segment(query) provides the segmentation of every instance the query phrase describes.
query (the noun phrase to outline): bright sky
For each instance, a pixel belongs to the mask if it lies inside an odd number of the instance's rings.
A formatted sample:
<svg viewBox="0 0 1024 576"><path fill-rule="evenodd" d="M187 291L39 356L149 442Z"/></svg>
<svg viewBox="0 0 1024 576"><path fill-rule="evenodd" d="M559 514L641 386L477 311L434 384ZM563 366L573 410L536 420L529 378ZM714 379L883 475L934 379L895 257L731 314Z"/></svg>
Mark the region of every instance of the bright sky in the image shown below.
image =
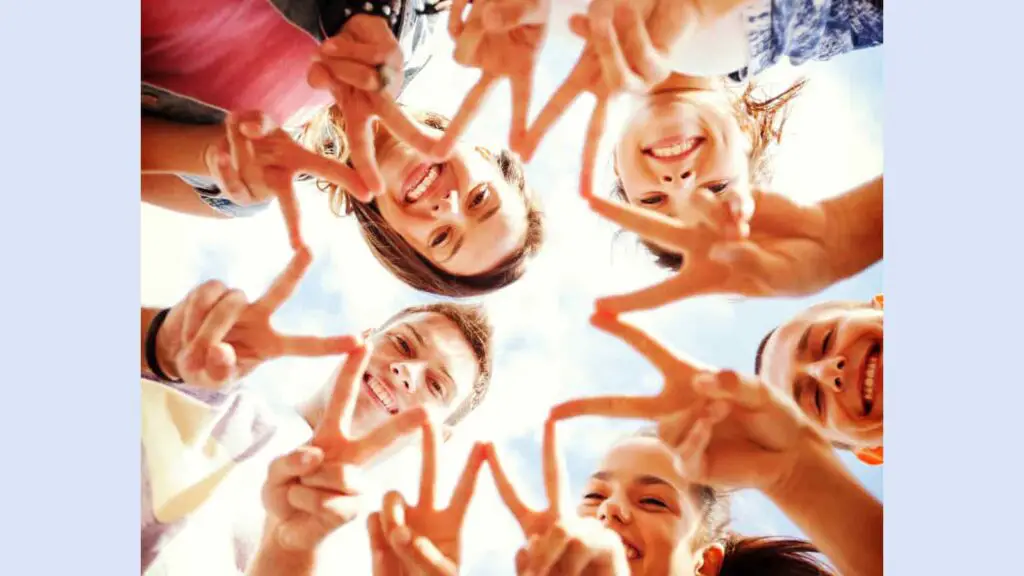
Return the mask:
<svg viewBox="0 0 1024 576"><path fill-rule="evenodd" d="M592 101L583 97L544 142L527 171L529 182L541 195L547 217L548 243L524 280L485 300L496 328L494 379L486 402L464 422L442 454L438 497L443 503L475 438L493 439L533 504L541 505L540 424L549 406L562 399L611 392L654 393L662 386L655 370L620 342L593 329L587 323L595 297L649 284L661 277L628 235L613 239L614 228L590 213L578 196L579 156ZM836 194L882 172L882 48L876 48L824 63L772 71L772 81L783 82L799 73L811 79L795 106L775 164L774 189L808 201ZM275 208L249 220L219 221L190 218L142 206L142 302L170 306L201 281L214 277L257 297L291 256L280 214ZM279 330L324 334L352 333L377 325L402 307L433 300L406 288L375 263L351 222L331 216L324 198L303 189L304 232L316 255L314 264L296 294L274 318ZM882 266L878 266L811 299L740 301L717 297L696 299L629 318L677 349L714 365L751 371L755 346L769 329L811 303L834 298L867 299L882 290ZM463 574L513 574L512 558L523 537L495 493L488 472L483 472L465 525ZM560 425L560 438L574 494L610 443L637 427L637 422L585 420ZM289 402L322 385L340 360L331 358L319 360L282 359L261 368L246 383L278 402ZM437 57L404 93L405 103L452 115L477 74ZM574 62L581 45L557 26L542 58L535 85L534 115ZM757 494L740 493L734 502L734 528L748 534L800 534L782 514ZM364 525L361 519L329 541L320 573L335 573L343 560L348 573L370 573ZM508 89L499 87L469 132L470 142L500 149L508 132ZM414 502L420 458L409 450L373 472L384 489L399 488ZM843 457L872 492L881 497L881 471ZM607 190L611 156L604 152L602 163L607 173L597 190ZM623 104L609 120L609 126L621 125L628 104Z"/></svg>

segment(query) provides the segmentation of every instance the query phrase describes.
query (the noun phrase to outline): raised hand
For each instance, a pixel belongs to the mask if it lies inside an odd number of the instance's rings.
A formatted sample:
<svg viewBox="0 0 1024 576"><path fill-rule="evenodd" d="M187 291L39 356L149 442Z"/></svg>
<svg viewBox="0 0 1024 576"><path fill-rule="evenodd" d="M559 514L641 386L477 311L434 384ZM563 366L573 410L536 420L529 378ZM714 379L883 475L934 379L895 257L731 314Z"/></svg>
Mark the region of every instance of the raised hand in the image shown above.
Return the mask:
<svg viewBox="0 0 1024 576"><path fill-rule="evenodd" d="M246 375L267 360L283 356L322 356L348 353L359 345L359 338L351 336L326 337L285 335L278 332L270 325L271 316L291 296L311 262L312 257L308 249L304 247L297 251L282 274L277 278L263 296L250 304L242 290L228 288L218 281L209 281L192 290L183 301L172 307L157 336L157 357L164 371L193 385L208 388L219 388Z"/></svg>
<svg viewBox="0 0 1024 576"><path fill-rule="evenodd" d="M308 82L313 87L330 91L343 114L350 159L366 188L350 190L359 201L367 202L384 191L385 185L376 160L374 141L376 118L397 138L401 139L413 149L430 158L436 140L396 104L392 94L382 91L396 80L389 80L386 86L381 84L380 78L402 77L401 64L395 72L394 62L397 43L385 19L378 16L361 14L351 18L339 33L322 44L318 59L309 67ZM377 76L379 81L373 82L372 76ZM367 69L373 67L372 75Z"/></svg>
<svg viewBox="0 0 1024 576"><path fill-rule="evenodd" d="M526 133L535 66L547 34L551 0L476 0L465 18L463 14L468 0L454 0L449 15L448 31L455 42L454 60L463 66L480 69L482 75L476 85L470 90L441 140L434 146L434 156L447 157L498 80L506 77L510 83L512 115L509 141L513 149Z"/></svg>
<svg viewBox="0 0 1024 576"><path fill-rule="evenodd" d="M384 496L381 512L369 515L368 526L374 558L374 574L380 576L427 574L434 576L453 576L459 573L461 554L461 531L465 515L475 491L476 479L484 461L487 445L477 443L472 450L446 508L438 509L435 504L438 435L436 426L429 422L423 426L423 461L418 502L414 507L405 502L400 493L393 491Z"/></svg>
<svg viewBox="0 0 1024 576"><path fill-rule="evenodd" d="M713 412L709 411L691 422L680 424L678 419L685 414L675 414L659 426L659 436L680 455L684 475L691 481L707 485L735 488L758 488L769 492L784 481L796 466L800 455L808 450L831 451L830 447L815 430L791 398L786 398L782 392L757 378L726 370L698 376L692 384L698 393L721 408Z"/></svg>
<svg viewBox="0 0 1024 576"><path fill-rule="evenodd" d="M806 295L819 291L835 281L828 243L828 225L824 212L817 206L801 206L780 195L763 193L758 196L758 208L750 223L749 237L743 239L707 225L688 226L664 215L627 204L596 197L589 198L590 206L595 212L663 248L683 255L683 265L676 275L655 285L629 293L599 299L597 305L600 310L615 314L656 308L677 300L709 294L731 294L747 296L791 296Z"/></svg>
<svg viewBox="0 0 1024 576"><path fill-rule="evenodd" d="M354 519L363 508L360 466L398 439L418 429L426 420L426 412L420 408L404 411L361 438L353 438L349 431L357 396L371 351L368 345L349 354L335 381L327 406L309 444L273 462L263 490L263 501L269 515L268 528L276 542L286 550L311 550L335 529Z"/></svg>
<svg viewBox="0 0 1024 576"><path fill-rule="evenodd" d="M793 401L758 379L741 376L735 372L715 370L670 352L644 332L609 315L598 313L593 319L595 325L622 338L659 368L666 377L665 388L656 396L637 396L623 395L569 400L551 408L551 418L557 420L586 416L597 416L652 420L658 422L658 436L678 451L683 458L688 477L695 482L730 486L763 488L779 480L794 464L799 451L812 445L826 446Z"/></svg>
<svg viewBox="0 0 1024 576"><path fill-rule="evenodd" d="M652 363L664 376L664 388L655 396L636 396L614 395L574 399L557 405L550 410L551 418L557 420L587 415L629 418L647 418L685 406L701 410L707 403L692 390L692 379L710 370L694 360L675 354L661 343L635 326L624 322L614 315L598 312L591 317L591 324L597 328L621 339Z"/></svg>
<svg viewBox="0 0 1024 576"><path fill-rule="evenodd" d="M587 42L578 61L564 82L552 95L518 146L514 142L512 149L529 161L543 138L580 95L588 91L598 98L585 135L581 174L581 194L585 197L593 196L593 181L598 152L605 129L608 104L615 95L624 91L643 92L667 78L670 72L662 52L678 38L688 20L687 15L692 10L690 3L677 0L630 1L624 0L594 0L589 4L587 15L573 15L569 22L570 30Z"/></svg>
<svg viewBox="0 0 1024 576"><path fill-rule="evenodd" d="M502 467L496 453L492 449L487 456L499 495L520 525L528 541L516 554L516 570L519 575L530 574L536 576L555 574L569 576L586 575L629 575L629 570L625 550L621 540L615 533L592 518L580 518L563 512L566 498L564 465L559 454L555 433L555 421L549 419L545 424L542 456L545 488L548 498L548 507L540 511L531 509L520 499L514 486Z"/></svg>
<svg viewBox="0 0 1024 576"><path fill-rule="evenodd" d="M299 209L293 185L296 174L314 175L342 187L365 195L365 186L355 171L343 163L317 154L302 147L283 130L274 126L269 118L257 111L230 114L225 123L226 137L219 143L207 149L204 159L212 176L217 182L224 196L239 205L261 204L273 196L277 198L284 216L292 248L297 249L304 244L301 234Z"/></svg>

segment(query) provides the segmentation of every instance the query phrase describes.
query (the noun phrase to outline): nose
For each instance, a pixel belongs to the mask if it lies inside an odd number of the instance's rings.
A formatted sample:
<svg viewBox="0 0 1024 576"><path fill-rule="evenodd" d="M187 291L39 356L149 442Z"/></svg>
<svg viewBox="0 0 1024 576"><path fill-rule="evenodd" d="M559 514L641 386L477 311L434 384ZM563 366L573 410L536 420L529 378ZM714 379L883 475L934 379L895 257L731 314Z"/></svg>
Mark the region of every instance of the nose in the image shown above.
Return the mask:
<svg viewBox="0 0 1024 576"><path fill-rule="evenodd" d="M846 365L846 359L842 356L835 356L823 359L809 365L807 369L808 373L824 386L830 387L837 392L841 391L843 384L843 370Z"/></svg>
<svg viewBox="0 0 1024 576"><path fill-rule="evenodd" d="M631 518L628 511L615 497L609 498L602 502L598 510L598 518L605 526L609 526L614 523L623 524L628 524Z"/></svg>
<svg viewBox="0 0 1024 576"><path fill-rule="evenodd" d="M425 371L425 366L420 362L397 362L390 365L391 374L397 379L396 386L410 394L414 393L419 387Z"/></svg>
<svg viewBox="0 0 1024 576"><path fill-rule="evenodd" d="M447 190L436 199L431 206L431 212L433 216L451 215L455 215L459 213L458 196L451 190Z"/></svg>

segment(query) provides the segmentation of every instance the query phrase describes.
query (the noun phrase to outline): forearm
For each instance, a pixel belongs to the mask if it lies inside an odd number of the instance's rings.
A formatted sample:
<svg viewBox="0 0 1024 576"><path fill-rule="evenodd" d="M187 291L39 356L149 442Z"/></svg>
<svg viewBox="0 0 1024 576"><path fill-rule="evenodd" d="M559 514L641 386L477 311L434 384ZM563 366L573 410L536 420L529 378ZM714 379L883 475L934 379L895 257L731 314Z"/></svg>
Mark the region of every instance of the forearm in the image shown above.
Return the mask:
<svg viewBox="0 0 1024 576"><path fill-rule="evenodd" d="M264 535L254 560L248 571L246 576L305 576L314 574L316 566L316 553L315 549L299 551L292 551L283 549L272 536L275 527L269 519L264 528Z"/></svg>
<svg viewBox="0 0 1024 576"><path fill-rule="evenodd" d="M825 200L820 204L827 216L828 226L827 249L829 253L836 281L851 277L881 260L883 255L883 176L881 175L839 196Z"/></svg>
<svg viewBox="0 0 1024 576"><path fill-rule="evenodd" d="M142 174L142 200L147 203L177 212L204 217L224 219L229 218L229 216L215 209L201 199L193 187L173 174Z"/></svg>
<svg viewBox="0 0 1024 576"><path fill-rule="evenodd" d="M809 453L786 482L766 494L809 538L838 569L845 576L878 576L882 575L883 529L883 505L863 487L828 447L822 446L819 450Z"/></svg>
<svg viewBox="0 0 1024 576"><path fill-rule="evenodd" d="M204 159L204 155L208 147L218 142L224 135L224 127L218 124L208 125L192 125L175 123L149 117L142 117L141 162L142 173L185 173L206 176L210 175Z"/></svg>

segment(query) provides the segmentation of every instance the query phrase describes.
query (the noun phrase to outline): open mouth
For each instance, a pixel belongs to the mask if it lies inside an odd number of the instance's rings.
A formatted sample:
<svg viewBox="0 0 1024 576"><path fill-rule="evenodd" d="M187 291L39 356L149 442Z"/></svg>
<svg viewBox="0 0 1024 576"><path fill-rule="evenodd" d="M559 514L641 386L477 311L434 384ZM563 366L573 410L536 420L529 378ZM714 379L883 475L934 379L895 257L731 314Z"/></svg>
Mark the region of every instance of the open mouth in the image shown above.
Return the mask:
<svg viewBox="0 0 1024 576"><path fill-rule="evenodd" d="M367 372L363 377L363 383L369 397L374 400L391 415L398 414L398 409L397 402L394 396L381 381L375 378Z"/></svg>
<svg viewBox="0 0 1024 576"><path fill-rule="evenodd" d="M865 363L862 373L861 391L863 412L863 416L868 416L871 412L875 404L876 382L880 381L879 363L881 351L881 343L876 343L869 350L865 357Z"/></svg>
<svg viewBox="0 0 1024 576"><path fill-rule="evenodd" d="M424 196L432 187L438 179L442 170L441 166L436 164L422 164L413 169L406 179L403 185L403 201L408 204L414 203Z"/></svg>
<svg viewBox="0 0 1024 576"><path fill-rule="evenodd" d="M649 146L642 149L642 153L647 156L663 161L676 161L685 158L701 146L706 139L702 137L683 138L678 136L659 141Z"/></svg>
<svg viewBox="0 0 1024 576"><path fill-rule="evenodd" d="M620 536L626 552L626 556L629 561L637 560L643 557L639 549L634 545L623 537Z"/></svg>

